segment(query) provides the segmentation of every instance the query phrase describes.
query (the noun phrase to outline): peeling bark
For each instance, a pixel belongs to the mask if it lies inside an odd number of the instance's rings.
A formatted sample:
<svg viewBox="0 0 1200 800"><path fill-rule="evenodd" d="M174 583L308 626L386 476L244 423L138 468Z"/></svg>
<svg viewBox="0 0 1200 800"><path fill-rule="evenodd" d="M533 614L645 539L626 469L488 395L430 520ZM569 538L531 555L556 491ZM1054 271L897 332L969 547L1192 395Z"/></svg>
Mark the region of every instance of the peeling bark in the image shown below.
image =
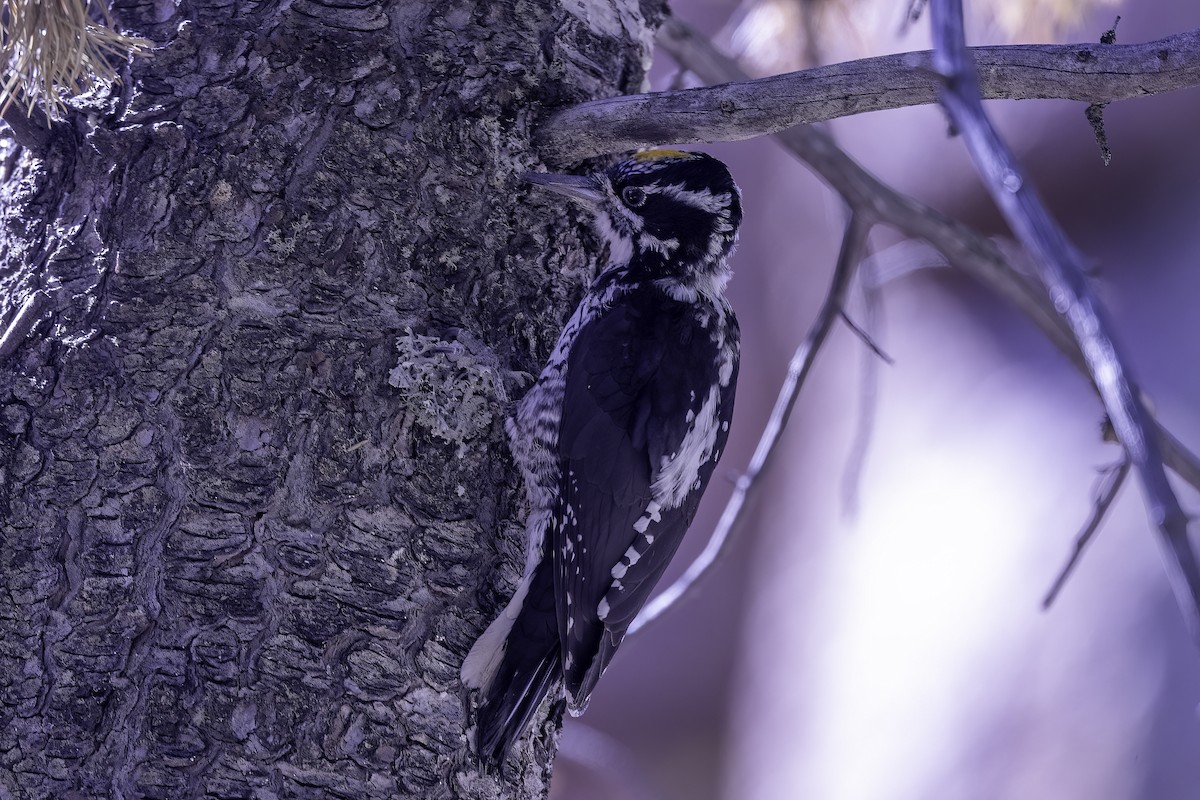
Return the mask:
<svg viewBox="0 0 1200 800"><path fill-rule="evenodd" d="M47 292L46 310L0 369L0 798L252 798L539 797L547 791L560 710L551 708L505 777L479 773L468 748L466 699L457 678L461 657L516 583L523 560L519 485L501 431L514 374L538 369L594 256L569 216L529 195L516 176L537 163L530 146L531 125L562 105L640 89L659 6L626 2L381 2L183 3L115 5L122 25L159 45L111 94L84 100L39 156L7 143L0 187L0 308L7 323L36 291Z"/></svg>

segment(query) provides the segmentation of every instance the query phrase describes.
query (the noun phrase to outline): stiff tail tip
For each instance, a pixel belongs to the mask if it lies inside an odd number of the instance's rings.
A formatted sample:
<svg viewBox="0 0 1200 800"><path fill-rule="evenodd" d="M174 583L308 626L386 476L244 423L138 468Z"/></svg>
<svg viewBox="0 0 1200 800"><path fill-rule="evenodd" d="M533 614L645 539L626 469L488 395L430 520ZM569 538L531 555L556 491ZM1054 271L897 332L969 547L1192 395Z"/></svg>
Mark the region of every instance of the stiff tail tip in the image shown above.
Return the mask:
<svg viewBox="0 0 1200 800"><path fill-rule="evenodd" d="M480 690L476 714L476 752L483 763L502 767L512 747L524 733L542 701L554 685L560 673L558 648L556 643L531 659L530 653L516 654L510 658L507 650L491 683Z"/></svg>
<svg viewBox="0 0 1200 800"><path fill-rule="evenodd" d="M552 589L552 576L548 568L544 567L523 579L510 603L483 633L465 658L461 670L461 678L465 687L476 690L476 752L484 764L502 765L512 747L525 731L542 700L562 678L560 647ZM537 602L526 602L531 594Z"/></svg>

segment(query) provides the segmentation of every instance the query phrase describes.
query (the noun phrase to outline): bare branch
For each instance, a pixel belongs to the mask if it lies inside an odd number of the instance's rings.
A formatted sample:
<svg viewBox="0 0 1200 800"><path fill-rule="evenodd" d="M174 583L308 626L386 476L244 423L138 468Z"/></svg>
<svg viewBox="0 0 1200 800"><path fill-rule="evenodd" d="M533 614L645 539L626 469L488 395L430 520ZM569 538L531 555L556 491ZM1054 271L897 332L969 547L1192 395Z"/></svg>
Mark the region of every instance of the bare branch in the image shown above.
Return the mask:
<svg viewBox="0 0 1200 800"><path fill-rule="evenodd" d="M1187 535L1188 519L1168 482L1151 415L1143 405L1135 383L1118 351L1103 312L1087 282L1081 258L1043 206L1039 196L1023 176L1019 164L984 112L970 53L965 45L961 0L931 0L931 11L936 67L945 80L940 100L964 141L990 193L1018 238L1033 255L1040 279L1076 339L1118 437L1141 480L1151 518L1165 548L1168 577L1195 639L1200 643L1200 566Z"/></svg>
<svg viewBox="0 0 1200 800"><path fill-rule="evenodd" d="M852 208L874 214L879 221L894 227L910 237L928 242L945 256L948 261L1020 308L1081 373L1090 377L1086 361L1068 326L1044 291L1011 266L999 247L967 226L914 199L893 190L854 162L829 136L815 126L801 126L777 133L775 138L825 180ZM668 17L658 32L658 43L680 63L706 82L717 83L740 80L746 77L737 65L679 19ZM1156 422L1156 434L1166 464L1193 487L1200 491L1200 459Z"/></svg>
<svg viewBox="0 0 1200 800"><path fill-rule="evenodd" d="M1097 532L1125 481L1131 466L1128 458L1123 457L1116 466L1105 471L1095 492L1095 499L1091 513L1083 528L1077 536L1073 551L1057 576L1042 602L1042 610L1048 609L1054 602L1093 536Z"/></svg>
<svg viewBox="0 0 1200 800"><path fill-rule="evenodd" d="M825 132L814 126L799 126L775 134L778 140L826 181L852 208L873 213L879 220L895 227L911 237L927 241L944 254L948 261L963 269L1022 309L1057 347L1083 365L1075 344L1049 300L1020 274L1010 268L1003 254L996 245L967 226L914 199L897 192L855 163ZM735 62L720 52L702 36L674 17L668 17L659 29L658 42L673 58L707 83L720 83L745 79L745 74Z"/></svg>
<svg viewBox="0 0 1200 800"><path fill-rule="evenodd" d="M732 532L741 520L749 496L761 483L758 479L778 445L799 393L829 332L840 317L855 270L861 260L872 223L865 215L852 211L847 225L831 285L824 302L808 334L791 359L787 375L778 395L775 405L746 472L739 478L715 530L705 548L681 577L647 604L628 628L627 638L655 620L683 598L725 552Z"/></svg>
<svg viewBox="0 0 1200 800"><path fill-rule="evenodd" d="M940 79L933 67L932 52L922 51L869 58L753 80L742 79L712 87L616 97L580 104L558 113L544 123L538 134L541 153L549 163L572 163L588 157L669 142L686 143L741 140L842 116L936 102ZM983 99L1064 99L1098 103L1160 93L1200 84L1200 33L1200 28L1143 44L1018 45L974 48Z"/></svg>

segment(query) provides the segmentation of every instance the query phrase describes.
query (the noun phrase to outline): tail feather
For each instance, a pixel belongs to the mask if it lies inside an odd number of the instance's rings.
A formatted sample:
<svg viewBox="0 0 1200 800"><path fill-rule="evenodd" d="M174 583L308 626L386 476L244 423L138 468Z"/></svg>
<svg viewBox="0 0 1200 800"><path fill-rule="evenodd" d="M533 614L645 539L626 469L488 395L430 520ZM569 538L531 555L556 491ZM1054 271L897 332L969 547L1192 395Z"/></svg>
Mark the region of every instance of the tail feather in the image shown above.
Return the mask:
<svg viewBox="0 0 1200 800"><path fill-rule="evenodd" d="M513 745L522 735L542 700L549 691L560 672L559 667L560 660L558 644L556 640L540 658L536 658L509 673L504 664L493 686L494 692L487 695L478 708L476 748L481 760L499 765L503 764Z"/></svg>
<svg viewBox="0 0 1200 800"><path fill-rule="evenodd" d="M475 660L470 657L471 670L464 664L464 683L482 690L476 716L477 727L476 748L481 760L499 765L503 763L516 740L522 735L544 697L562 676L561 654L551 572L547 565L539 565L533 575L515 618L500 624L507 629L502 654L485 655L482 651L492 652L499 630L485 632L480 642L488 639ZM514 610L515 601L502 617ZM488 666L476 669L475 661Z"/></svg>

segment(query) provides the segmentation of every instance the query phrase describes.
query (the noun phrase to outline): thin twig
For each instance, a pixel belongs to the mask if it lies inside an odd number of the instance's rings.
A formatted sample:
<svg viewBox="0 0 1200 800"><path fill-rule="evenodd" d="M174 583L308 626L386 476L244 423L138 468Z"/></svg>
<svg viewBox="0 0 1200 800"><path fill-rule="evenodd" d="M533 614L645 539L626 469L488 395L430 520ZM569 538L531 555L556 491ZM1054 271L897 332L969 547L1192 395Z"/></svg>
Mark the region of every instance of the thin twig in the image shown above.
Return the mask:
<svg viewBox="0 0 1200 800"><path fill-rule="evenodd" d="M758 479L777 447L801 389L828 334L839 318L856 268L861 259L872 222L867 214L853 210L848 221L830 288L823 304L809 332L791 359L787 375L777 397L776 403L745 473L738 480L715 530L703 551L681 577L647 604L629 627L627 638L658 618L686 595L726 550L731 534L741 519L750 495L761 483Z"/></svg>
<svg viewBox="0 0 1200 800"><path fill-rule="evenodd" d="M1042 609L1047 611L1054 602L1093 536L1098 530L1123 485L1131 467L1129 460L1123 457L1116 466L1105 471L1096 490L1092 511L1077 537L1071 554L1057 576L1042 602Z"/></svg>
<svg viewBox="0 0 1200 800"><path fill-rule="evenodd" d="M717 86L608 98L572 106L549 118L537 132L541 154L547 161L564 164L598 155L660 144L742 140L843 116L936 102L940 82L931 51L922 51L869 58L752 80L743 78ZM1200 28L1142 44L1017 45L974 48L984 99L1062 99L1099 103L1166 92L1200 84Z"/></svg>
<svg viewBox="0 0 1200 800"><path fill-rule="evenodd" d="M861 342L880 360L889 365L894 365L894 359L877 343L869 332L859 325L843 310L840 315L842 320Z"/></svg>
<svg viewBox="0 0 1200 800"><path fill-rule="evenodd" d="M1085 110L1085 116L1093 132L1094 137L1101 151L1102 161L1105 166L1110 165L1112 154L1108 142L1103 113L1109 102L1096 102L1089 105ZM1100 44L1114 44L1116 40L1116 28L1121 18L1117 16L1112 28L1106 31L1100 38Z"/></svg>
<svg viewBox="0 0 1200 800"><path fill-rule="evenodd" d="M969 227L908 196L898 193L854 162L829 136L814 126L801 126L780 132L774 137L829 184L853 209L870 209L881 223L888 224L908 236L928 242L955 266L1017 306L1081 373L1091 378L1086 361L1069 327L1043 289L1013 267L998 246ZM720 83L745 79L745 73L701 35L676 18L668 17L658 31L658 43L679 63L707 83ZM1200 459L1155 421L1155 432L1166 464L1193 487L1200 491Z"/></svg>
<svg viewBox="0 0 1200 800"><path fill-rule="evenodd" d="M927 0L910 0L909 7L899 29L898 34L903 35L907 33L909 27L919 21L921 15L924 9L927 4Z"/></svg>
<svg viewBox="0 0 1200 800"><path fill-rule="evenodd" d="M1151 416L1142 403L1135 382L1118 351L1105 316L1086 279L1081 257L1048 213L1034 189L1023 176L1019 164L984 112L969 51L965 45L961 0L931 0L931 15L935 53L934 63L945 81L940 100L964 141L988 189L1018 239L1031 253L1039 277L1074 336L1116 432L1142 484L1151 520L1164 546L1168 577L1194 638L1200 644L1200 566L1187 535L1188 519L1168 481Z"/></svg>
<svg viewBox="0 0 1200 800"><path fill-rule="evenodd" d="M859 504L859 491L874 430L878 404L879 372L879 359L868 355L861 358L859 405L854 435L842 473L841 494L843 515L851 518L857 515ZM865 259L860 266L858 284L863 302L866 340L873 342L871 335L877 334L882 324L883 310L878 279L878 253L874 257ZM872 348L889 366L895 363L880 349Z"/></svg>

